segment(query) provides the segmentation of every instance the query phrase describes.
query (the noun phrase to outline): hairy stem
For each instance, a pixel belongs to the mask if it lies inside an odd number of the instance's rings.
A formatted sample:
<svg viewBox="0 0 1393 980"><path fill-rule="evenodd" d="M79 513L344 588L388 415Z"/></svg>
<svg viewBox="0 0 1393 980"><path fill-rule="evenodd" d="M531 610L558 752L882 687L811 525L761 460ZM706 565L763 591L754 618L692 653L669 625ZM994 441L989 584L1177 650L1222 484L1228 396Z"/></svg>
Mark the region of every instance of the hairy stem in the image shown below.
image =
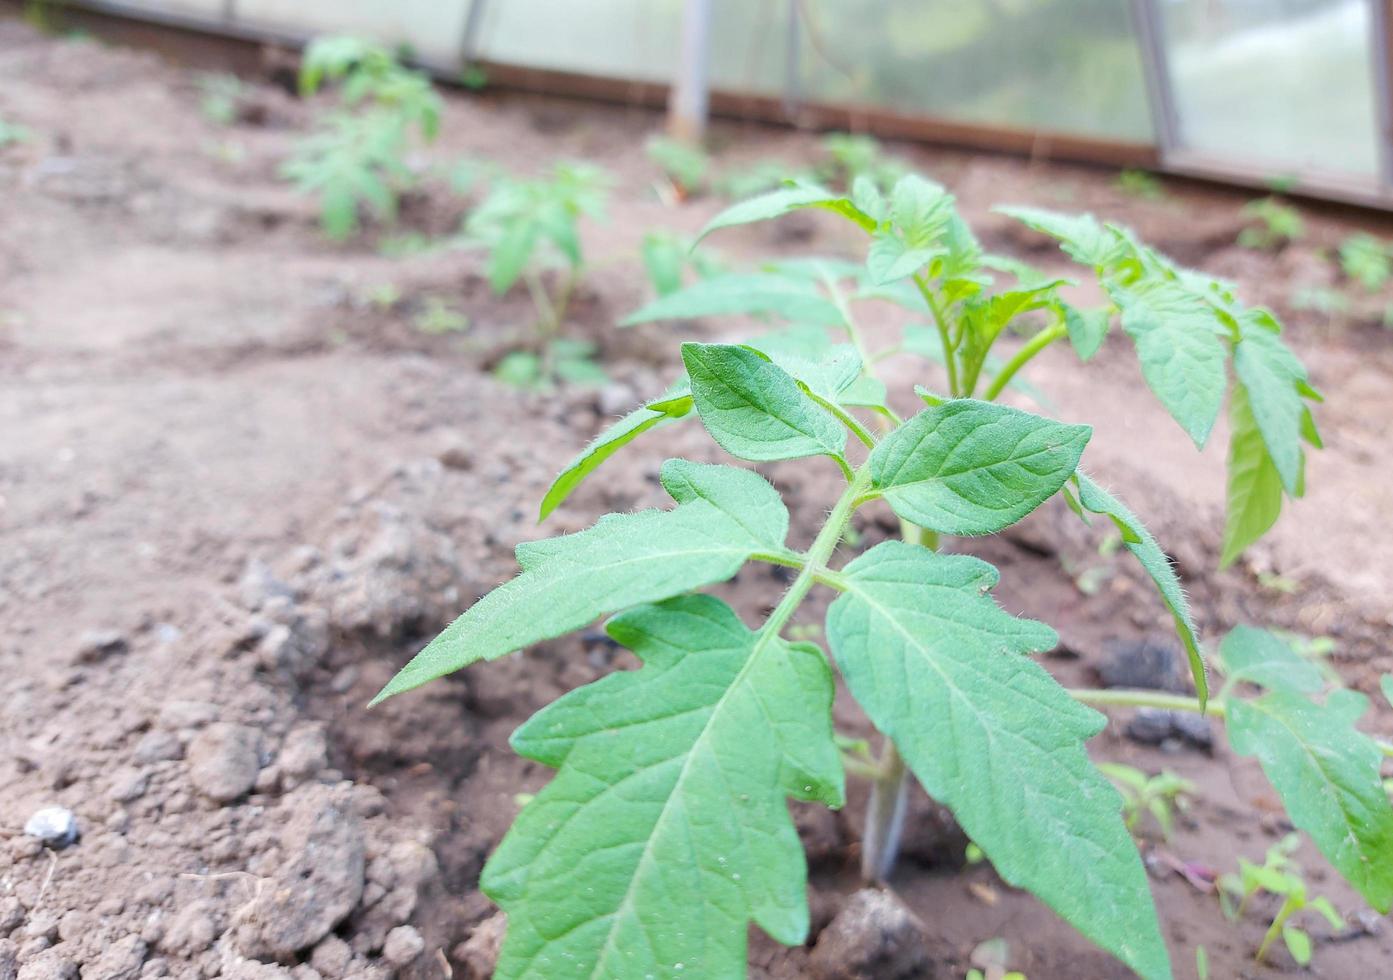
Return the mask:
<svg viewBox="0 0 1393 980"><path fill-rule="evenodd" d="M1202 709L1198 698L1149 690L1072 688L1066 691L1077 701L1095 706L1138 707L1150 707L1204 714L1222 718L1226 717L1226 699L1222 696L1209 699L1206 706ZM1393 742L1370 736L1384 757L1393 758Z"/></svg>
<svg viewBox="0 0 1393 980"><path fill-rule="evenodd" d="M896 861L906 812L909 786L909 771L903 759L891 740L886 737L876 768L876 774L872 783L862 844L861 874L867 883L880 883L888 876Z"/></svg>
<svg viewBox="0 0 1393 980"><path fill-rule="evenodd" d="M1018 371L1048 345L1067 334L1067 330L1063 324L1055 324L1032 337L1005 365L992 381L984 396L986 400L991 401L995 399Z"/></svg>
<svg viewBox="0 0 1393 980"><path fill-rule="evenodd" d="M1291 898L1287 897L1266 933L1256 953L1255 960L1259 962L1264 961L1270 946L1279 934L1287 921L1297 909Z"/></svg>
<svg viewBox="0 0 1393 980"><path fill-rule="evenodd" d="M912 278L930 310L939 334L945 357L949 386L949 392L952 397L961 397L954 349L944 315L927 282L921 274L915 274Z"/></svg>

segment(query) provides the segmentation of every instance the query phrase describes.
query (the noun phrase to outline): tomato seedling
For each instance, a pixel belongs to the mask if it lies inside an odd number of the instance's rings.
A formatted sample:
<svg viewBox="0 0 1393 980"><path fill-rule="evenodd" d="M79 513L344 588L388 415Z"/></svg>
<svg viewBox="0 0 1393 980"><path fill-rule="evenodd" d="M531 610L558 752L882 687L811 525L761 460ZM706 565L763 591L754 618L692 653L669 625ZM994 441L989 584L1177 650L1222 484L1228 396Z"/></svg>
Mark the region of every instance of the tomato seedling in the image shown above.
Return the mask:
<svg viewBox="0 0 1393 980"><path fill-rule="evenodd" d="M1304 222L1298 210L1277 197L1268 197L1249 202L1240 213L1248 224L1240 231L1237 241L1241 247L1262 251L1274 251L1302 238L1305 233Z"/></svg>
<svg viewBox="0 0 1393 980"><path fill-rule="evenodd" d="M1255 897L1266 892L1283 900L1254 956L1259 962L1265 959L1274 941L1280 935L1293 958L1300 966L1308 966L1312 958L1312 946L1309 934L1290 920L1306 909L1318 912L1333 929L1342 930L1347 923L1325 896L1310 897L1300 866L1291 858L1301 842L1298 834L1289 834L1266 851L1264 863L1259 866L1240 856L1238 872L1222 874L1218 880L1221 907L1230 919L1239 919Z"/></svg>
<svg viewBox="0 0 1393 980"><path fill-rule="evenodd" d="M1142 770L1121 763L1098 763L1098 768L1111 780L1122 796L1124 821L1129 831L1136 832L1144 816L1150 814L1165 839L1169 839L1173 829L1175 810L1184 811L1197 790L1193 783L1167 771L1150 776Z"/></svg>
<svg viewBox="0 0 1393 980"><path fill-rule="evenodd" d="M789 514L777 489L751 469L668 459L660 473L673 507L606 516L588 530L517 547L520 574L479 600L407 664L374 700L399 694L480 660L496 659L612 615L606 630L643 663L562 696L513 733L513 748L558 772L524 809L482 873L481 888L507 911L508 929L497 977L742 976L749 922L784 944L803 943L809 928L805 862L787 798L843 805L846 757L873 780L862 873L880 879L892 865L909 774L950 810L1006 882L1031 891L1098 945L1150 980L1171 974L1142 862L1122 817L1122 800L1084 750L1106 721L1089 704L1200 710L1224 716L1234 751L1257 757L1292 818L1376 909L1393 905L1393 815L1378 778L1383 747L1353 727L1366 702L1349 690L1321 696L1318 671L1267 632L1235 629L1221 647L1228 682L1212 700L1188 604L1173 566L1137 516L1079 468L1091 431L992 401L1046 344L1067 336L1085 356L1102 344L1113 311L1078 311L1059 296L1056 281L984 254L942 187L908 176L884 199L864 177L849 196L801 184L734 206L708 224L709 231L814 207L846 216L871 236L866 266L796 260L696 283L654 301L641 318L766 311L823 329L785 332L747 344L682 343L683 378L600 434L556 479L540 505L544 518L610 457L646 432L696 419L731 456L753 462L825 458L843 480L808 548L788 545ZM1115 225L1018 209L1009 213L1062 239L1067 252L1096 271L1137 345L1147 379L1186 430L1202 443L1221 406L1230 357L1237 373L1240 514L1247 505L1252 468L1271 473L1279 496L1284 472L1302 470L1301 434L1314 434L1304 370L1281 342L1271 315L1242 307L1228 287L1171 263ZM996 534L1059 494L1081 516L1105 517L1156 585L1190 659L1196 695L1065 689L1030 656L1057 645L1050 626L1006 613L991 597L998 570L976 557L937 550L942 536ZM838 282L860 277L866 290L917 303L933 325L882 351L870 347ZM933 337L950 383L946 395L918 388L924 408L905 420L891 406L875 365L908 346L932 351ZM790 570L787 591L755 629L704 588L731 579L750 560ZM839 742L832 725L833 665L885 741L874 761ZM842 545L856 511L888 505L905 531L845 561ZM814 587L832 591L820 644L785 634ZM991 361L991 347L1019 315L1047 320L1007 360ZM1242 521L1236 548L1267 527ZM1002 290L989 273L1004 269L1017 283Z"/></svg>
<svg viewBox="0 0 1393 980"><path fill-rule="evenodd" d="M523 388L548 389L558 381L585 384L602 384L607 377L593 358L594 346L587 341L561 337L569 303L586 270L579 232L580 218L602 214L609 181L603 170L583 164L558 164L545 177L528 179L495 174L482 201L465 220L463 242L483 247L487 252L487 275L494 292L504 294L522 281L534 305L534 317L527 345L504 356L494 372L503 381ZM556 264L561 267L560 283L549 290L544 272Z"/></svg>
<svg viewBox="0 0 1393 980"><path fill-rule="evenodd" d="M317 39L305 50L299 82L302 95L311 96L327 82L340 82L341 107L321 118L314 133L302 140L281 172L303 192L319 198L322 228L331 239L345 240L358 230L364 208L388 223L395 218L400 193L411 186L416 178L404 159L413 126L426 142L436 138L443 105L426 74L403 67L384 47L353 37L334 36Z"/></svg>

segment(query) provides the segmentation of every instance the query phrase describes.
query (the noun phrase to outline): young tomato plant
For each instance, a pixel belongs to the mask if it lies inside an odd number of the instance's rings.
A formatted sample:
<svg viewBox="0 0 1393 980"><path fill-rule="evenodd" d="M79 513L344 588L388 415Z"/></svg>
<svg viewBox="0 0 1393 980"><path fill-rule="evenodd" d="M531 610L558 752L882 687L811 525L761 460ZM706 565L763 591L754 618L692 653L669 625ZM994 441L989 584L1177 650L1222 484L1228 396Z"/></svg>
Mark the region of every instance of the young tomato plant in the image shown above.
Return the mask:
<svg viewBox="0 0 1393 980"><path fill-rule="evenodd" d="M1118 763L1099 763L1098 768L1111 780L1122 796L1124 821L1129 831L1137 832L1144 817L1149 813L1164 838L1169 839L1173 829L1175 810L1186 810L1190 798L1197 792L1194 784L1170 772L1164 772L1151 776L1136 768Z"/></svg>
<svg viewBox="0 0 1393 980"><path fill-rule="evenodd" d="M487 274L493 290L501 295L523 281L535 308L532 335L525 346L506 355L494 371L500 379L523 388L548 389L558 381L585 384L602 384L607 377L593 359L594 349L588 342L560 336L568 307L585 269L579 233L580 218L602 214L609 180L598 168L580 164L559 164L546 177L534 179L495 176L481 204L465 219L464 240L487 249ZM549 266L561 266L560 282L549 290L545 274Z"/></svg>
<svg viewBox="0 0 1393 980"><path fill-rule="evenodd" d="M880 879L892 865L909 773L949 809L1006 882L1030 890L1086 936L1149 980L1171 974L1142 863L1121 815L1122 800L1084 750L1106 720L1088 704L1203 710L1225 717L1235 751L1256 755L1297 824L1377 909L1393 905L1393 814L1378 780L1382 746L1355 730L1359 695L1311 689L1300 667L1314 668L1266 632L1235 630L1221 648L1229 680L1211 699L1187 602L1173 567L1136 515L1078 467L1092 432L992 401L1040 348L1066 334L1088 355L1102 342L1109 315L1076 310L1057 295L1057 283L983 254L943 188L909 176L884 200L864 178L850 196L794 185L725 211L707 231L812 207L843 214L871 235L867 265L790 261L694 284L654 301L644 317L763 311L817 326L741 344L683 343L684 377L602 433L558 476L540 504L543 519L619 449L649 431L698 419L721 448L747 462L826 458L845 481L807 549L788 545L789 515L776 488L750 469L669 459L660 471L672 508L606 516L588 530L518 547L519 575L479 600L405 666L374 700L399 694L478 661L498 658L612 615L606 630L643 663L563 696L513 733L514 749L558 772L523 810L484 870L480 887L508 913L498 977L743 976L749 922L786 945L804 942L809 926L805 863L786 799L843 804L844 758L832 721L833 665L885 740L879 759L854 758L873 781L863 873ZM996 534L1059 494L1078 513L1107 519L1156 584L1191 659L1196 695L1064 689L1031 656L1057 644L1050 626L1008 614L990 596L999 573L982 559L938 550L943 536ZM1243 401L1264 418L1296 412L1293 426L1252 430L1265 460L1264 431L1299 462L1304 374L1277 337L1271 316L1243 309L1227 288L1172 265L1123 230L1086 219L1017 211L1029 224L1050 230L1102 277L1165 402L1188 428L1209 429L1209 339L1219 345L1219 396L1228 355L1236 356ZM939 353L950 379L946 396L919 388L924 408L906 420L891 407L875 365L903 348ZM933 324L880 351L860 329L839 282L861 278L864 291L918 304ZM786 593L754 629L703 588L732 578L750 560L791 569ZM906 532L847 560L840 549L857 510L887 505ZM990 347L1019 314L1045 314L1048 322L1006 361L989 361ZM789 626L815 587L834 592L822 629L826 650ZM1179 379L1161 362L1158 345L1187 352ZM990 272L1009 267L1019 284L997 290Z"/></svg>
<svg viewBox="0 0 1393 980"><path fill-rule="evenodd" d="M1249 223L1240 231L1237 241L1241 247L1262 251L1274 251L1303 237L1305 232L1304 221L1297 210L1277 197L1267 197L1250 202L1241 210L1242 217Z"/></svg>
<svg viewBox="0 0 1393 980"><path fill-rule="evenodd" d="M299 81L302 95L311 96L327 82L340 82L341 107L319 121L316 132L302 141L281 172L302 191L319 198L322 228L334 240L345 240L358 230L364 208L385 222L395 217L399 195L414 182L414 174L404 159L413 127L426 142L437 136L442 105L426 74L405 68L385 48L357 38L336 36L317 39L305 50Z"/></svg>
<svg viewBox="0 0 1393 980"><path fill-rule="evenodd" d="M1281 904L1256 952L1256 959L1262 962L1279 934L1295 962L1306 967L1312 959L1312 946L1309 934L1290 920L1307 909L1320 913L1332 929L1344 929L1345 922L1328 898L1321 896L1311 897L1300 866L1290 857L1300 845L1299 834L1289 834L1267 851L1263 865L1257 865L1243 858L1238 858L1239 872L1221 875L1218 882L1221 907L1230 919L1239 919L1255 897L1265 893L1282 898Z"/></svg>
<svg viewBox="0 0 1393 980"><path fill-rule="evenodd" d="M1393 275L1393 266L1387 245L1369 234L1355 234L1344 240L1339 247L1339 261L1342 272L1349 279L1358 282L1367 292L1379 292Z"/></svg>

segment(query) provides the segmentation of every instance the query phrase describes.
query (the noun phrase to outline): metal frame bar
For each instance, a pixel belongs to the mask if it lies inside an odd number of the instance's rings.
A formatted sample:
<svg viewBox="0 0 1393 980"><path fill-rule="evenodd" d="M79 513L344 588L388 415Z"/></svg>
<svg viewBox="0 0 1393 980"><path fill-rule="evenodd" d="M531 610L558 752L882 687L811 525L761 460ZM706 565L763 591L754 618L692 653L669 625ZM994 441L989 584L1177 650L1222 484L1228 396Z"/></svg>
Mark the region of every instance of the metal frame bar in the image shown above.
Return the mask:
<svg viewBox="0 0 1393 980"><path fill-rule="evenodd" d="M462 68L468 68L477 61L478 49L487 0L470 0L461 37L459 59Z"/></svg>
<svg viewBox="0 0 1393 980"><path fill-rule="evenodd" d="M1370 37L1371 79L1374 89L1375 120L1377 140L1379 179L1385 193L1393 193L1393 68L1389 67L1393 55L1393 13L1390 9L1390 0L1370 0Z"/></svg>
<svg viewBox="0 0 1393 980"><path fill-rule="evenodd" d="M1155 139L1162 165L1183 146L1181 123L1175 101L1165 42L1164 27L1156 0L1131 0L1130 9L1143 71L1143 79L1153 124Z"/></svg>
<svg viewBox="0 0 1393 980"><path fill-rule="evenodd" d="M786 47L783 104L788 118L792 119L796 114L802 99L801 54L800 48L801 40L800 9L799 0L787 0L785 40Z"/></svg>

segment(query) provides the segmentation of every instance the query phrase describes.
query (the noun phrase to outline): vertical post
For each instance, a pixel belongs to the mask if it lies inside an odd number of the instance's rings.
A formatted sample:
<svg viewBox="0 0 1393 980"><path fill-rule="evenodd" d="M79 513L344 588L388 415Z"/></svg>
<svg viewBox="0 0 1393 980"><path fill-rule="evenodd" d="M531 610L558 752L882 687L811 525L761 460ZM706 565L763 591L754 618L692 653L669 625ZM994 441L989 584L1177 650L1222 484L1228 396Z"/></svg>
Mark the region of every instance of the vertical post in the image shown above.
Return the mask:
<svg viewBox="0 0 1393 980"><path fill-rule="evenodd" d="M691 143L698 143L704 138L708 112L709 63L711 0L685 0L683 7L680 56L669 100L667 125L669 134L676 139Z"/></svg>
<svg viewBox="0 0 1393 980"><path fill-rule="evenodd" d="M1181 146L1181 124L1175 102L1162 21L1155 0L1131 0L1131 11L1134 30L1136 34L1150 112L1161 162L1165 163L1168 155Z"/></svg>
<svg viewBox="0 0 1393 980"><path fill-rule="evenodd" d="M484 12L486 5L486 0L467 0L469 6L466 16L461 39L460 52L461 69L468 69L477 59L479 36Z"/></svg>
<svg viewBox="0 0 1393 980"><path fill-rule="evenodd" d="M783 107L786 116L792 120L796 114L801 101L800 35L800 11L799 0L787 0L787 14L785 39L786 49Z"/></svg>
<svg viewBox="0 0 1393 980"><path fill-rule="evenodd" d="M1393 57L1393 14L1390 10L1389 0L1369 0L1371 11L1369 29L1371 48L1371 83L1374 87L1374 99L1377 145L1378 177L1381 193L1386 196L1393 192L1393 71L1390 67L1390 61Z"/></svg>

